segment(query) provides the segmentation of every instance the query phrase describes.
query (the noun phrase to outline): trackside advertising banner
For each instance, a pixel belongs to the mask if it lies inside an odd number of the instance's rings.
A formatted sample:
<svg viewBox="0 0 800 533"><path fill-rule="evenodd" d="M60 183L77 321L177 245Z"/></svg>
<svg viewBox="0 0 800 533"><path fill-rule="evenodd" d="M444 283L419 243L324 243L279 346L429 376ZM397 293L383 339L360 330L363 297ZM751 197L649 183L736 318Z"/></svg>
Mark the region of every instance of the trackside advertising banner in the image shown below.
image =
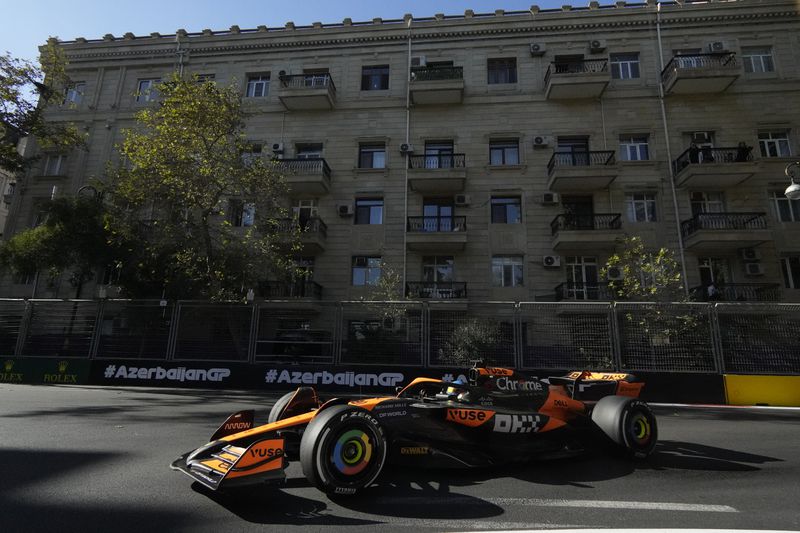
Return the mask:
<svg viewBox="0 0 800 533"><path fill-rule="evenodd" d="M76 385L89 383L90 363L87 359L54 358L40 357L32 358L0 358L0 383L23 384L69 384Z"/></svg>
<svg viewBox="0 0 800 533"><path fill-rule="evenodd" d="M135 385L150 386L259 389L280 391L293 389L302 386L312 386L320 390L348 391L355 393L378 392L393 392L397 386L404 386L417 377L428 377L440 379L453 380L460 376L465 380L467 369L428 369L412 367L356 366L307 366L235 363L171 362L160 360L94 360L92 364L90 383L100 385Z"/></svg>

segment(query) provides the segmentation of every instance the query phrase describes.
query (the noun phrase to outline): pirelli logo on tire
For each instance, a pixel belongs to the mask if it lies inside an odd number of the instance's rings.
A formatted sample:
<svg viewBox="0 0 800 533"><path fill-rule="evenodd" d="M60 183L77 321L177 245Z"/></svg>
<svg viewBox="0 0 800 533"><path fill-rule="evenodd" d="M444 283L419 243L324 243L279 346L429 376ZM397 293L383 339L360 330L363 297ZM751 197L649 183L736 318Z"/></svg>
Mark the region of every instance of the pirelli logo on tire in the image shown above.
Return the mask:
<svg viewBox="0 0 800 533"><path fill-rule="evenodd" d="M478 427L491 420L495 413L494 411L487 410L465 409L448 409L446 413L446 420L452 422L471 427Z"/></svg>

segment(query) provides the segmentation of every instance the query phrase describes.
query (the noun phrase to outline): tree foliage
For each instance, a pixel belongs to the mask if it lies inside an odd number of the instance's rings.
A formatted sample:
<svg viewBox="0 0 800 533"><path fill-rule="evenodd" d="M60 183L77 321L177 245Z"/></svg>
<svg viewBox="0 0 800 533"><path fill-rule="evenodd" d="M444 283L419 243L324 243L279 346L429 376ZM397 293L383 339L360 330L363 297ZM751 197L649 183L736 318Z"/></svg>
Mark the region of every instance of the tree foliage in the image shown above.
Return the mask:
<svg viewBox="0 0 800 533"><path fill-rule="evenodd" d="M217 86L213 81L200 82L195 78L183 78L176 75L157 86L159 105L137 112L137 127L127 131L119 150L123 162L112 171L109 228L112 242L126 253L120 275L120 283L130 297L166 296L177 298L241 299L244 293L269 275L284 277L293 270L292 253L298 251L299 227L287 222L288 213L281 205L281 198L286 192L282 177L267 160L245 157L252 149L245 136L241 97L237 88ZM256 211L252 225L241 228L232 223L231 198Z"/></svg>
<svg viewBox="0 0 800 533"><path fill-rule="evenodd" d="M0 265L18 274L32 273L40 271L49 273L51 277L56 277L67 271L71 271L70 281L76 289L76 297L80 297L80 288L85 282L93 277L95 268L112 260L113 252L107 245L104 211L103 206L94 199L78 197L76 198L58 198L50 201L42 206L44 222L36 227L14 236L0 247Z"/></svg>
<svg viewBox="0 0 800 533"><path fill-rule="evenodd" d="M672 251L662 247L655 252L647 251L640 236L625 237L618 248L622 250L610 256L601 272L602 277L606 277L610 269L619 269L622 273L622 279L611 281L610 286L616 299L635 301L664 301L671 302L684 301L686 298L681 275L681 268Z"/></svg>
<svg viewBox="0 0 800 533"><path fill-rule="evenodd" d="M66 72L67 62L65 55L55 39L50 39L42 49L38 65L26 60L14 58L8 54L0 55L0 168L14 173L24 171L35 161L35 157L25 157L17 152L17 144L22 137L33 135L44 150L64 151L85 144L85 138L72 123L48 121L45 116L48 106L63 104L64 92L72 83Z"/></svg>

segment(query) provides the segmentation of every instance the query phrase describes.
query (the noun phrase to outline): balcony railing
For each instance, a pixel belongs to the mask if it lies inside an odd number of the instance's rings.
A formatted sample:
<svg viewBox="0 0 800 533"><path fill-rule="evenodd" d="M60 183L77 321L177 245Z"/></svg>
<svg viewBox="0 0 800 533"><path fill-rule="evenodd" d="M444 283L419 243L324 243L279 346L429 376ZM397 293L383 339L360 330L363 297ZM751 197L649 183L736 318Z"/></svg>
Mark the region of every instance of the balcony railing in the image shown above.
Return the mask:
<svg viewBox="0 0 800 533"><path fill-rule="evenodd" d="M731 52L719 52L717 53L683 54L674 56L666 65L661 74L663 83L667 85L679 70L706 69L736 69L738 66L735 53Z"/></svg>
<svg viewBox="0 0 800 533"><path fill-rule="evenodd" d="M698 214L687 220L681 222L681 228L683 237L685 238L701 230L762 230L768 228L768 223L766 213L762 212L755 212L751 213L704 213Z"/></svg>
<svg viewBox="0 0 800 533"><path fill-rule="evenodd" d="M605 230L615 230L621 228L621 213L613 213L611 214L593 214L589 215L567 214L563 214L557 215L551 223L551 229L552 235L556 235L561 231L582 231Z"/></svg>
<svg viewBox="0 0 800 533"><path fill-rule="evenodd" d="M461 169L465 168L465 154L440 154L436 155L415 155L409 157L409 169L451 169L456 168Z"/></svg>
<svg viewBox="0 0 800 533"><path fill-rule="evenodd" d="M777 302L781 300L781 294L780 285L776 283L720 283L722 284L696 286L690 289L693 299L700 301L725 301L732 302L736 301L759 302Z"/></svg>
<svg viewBox="0 0 800 533"><path fill-rule="evenodd" d="M259 284L259 295L266 299L280 299L307 298L316 300L320 300L322 296L322 286L313 281L307 280L300 280L298 281L264 281Z"/></svg>
<svg viewBox="0 0 800 533"><path fill-rule="evenodd" d="M407 218L407 232L455 232L466 231L466 217L462 216L416 216Z"/></svg>
<svg viewBox="0 0 800 533"><path fill-rule="evenodd" d="M411 67L411 78L412 82L450 80L458 80L463 79L463 67L459 66L428 66L424 67Z"/></svg>
<svg viewBox="0 0 800 533"><path fill-rule="evenodd" d="M331 174L331 170L324 158L301 158L299 159L277 159L273 161L280 171L288 174L299 175L321 175L329 179Z"/></svg>
<svg viewBox="0 0 800 533"><path fill-rule="evenodd" d="M282 87L294 89L317 89L328 88L335 93L335 87L330 73L320 73L317 74L281 75L279 79Z"/></svg>
<svg viewBox="0 0 800 533"><path fill-rule="evenodd" d="M592 300L609 301L613 300L612 292L607 284L601 284L597 282L565 282L555 286L555 295L557 301L568 300Z"/></svg>
<svg viewBox="0 0 800 533"><path fill-rule="evenodd" d="M726 163L731 163L750 162L753 160L752 147L746 146L741 147L723 148L699 147L695 147L685 150L674 162L674 169L676 174L691 164Z"/></svg>
<svg viewBox="0 0 800 533"><path fill-rule="evenodd" d="M594 59L592 60L582 60L558 62L551 62L545 75L544 84L547 85L550 79L553 74L586 74L604 72L608 71L608 59Z"/></svg>
<svg viewBox="0 0 800 533"><path fill-rule="evenodd" d="M467 288L465 282L408 282L406 285L406 296L409 298L418 298L442 300L459 299L463 299L467 298Z"/></svg>
<svg viewBox="0 0 800 533"><path fill-rule="evenodd" d="M554 152L547 166L548 172L551 175L555 168L570 167L601 166L609 166L615 164L615 151L574 151L572 152Z"/></svg>
<svg viewBox="0 0 800 533"><path fill-rule="evenodd" d="M327 237L327 225L319 218L313 217L308 219L294 218L286 218L278 219L276 230L282 233L289 233L299 228L302 233L318 233L323 237Z"/></svg>

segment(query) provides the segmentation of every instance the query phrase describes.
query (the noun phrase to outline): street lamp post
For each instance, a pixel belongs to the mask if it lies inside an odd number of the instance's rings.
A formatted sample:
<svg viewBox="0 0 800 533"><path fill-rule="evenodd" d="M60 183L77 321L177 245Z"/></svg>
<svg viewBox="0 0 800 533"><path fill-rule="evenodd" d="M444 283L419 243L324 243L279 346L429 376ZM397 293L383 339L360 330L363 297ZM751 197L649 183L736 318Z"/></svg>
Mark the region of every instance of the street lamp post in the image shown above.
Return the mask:
<svg viewBox="0 0 800 533"><path fill-rule="evenodd" d="M800 200L800 183L795 182L795 178L800 178L800 161L796 161L788 164L785 168L785 175L790 178L791 184L785 189L785 196L790 200Z"/></svg>

